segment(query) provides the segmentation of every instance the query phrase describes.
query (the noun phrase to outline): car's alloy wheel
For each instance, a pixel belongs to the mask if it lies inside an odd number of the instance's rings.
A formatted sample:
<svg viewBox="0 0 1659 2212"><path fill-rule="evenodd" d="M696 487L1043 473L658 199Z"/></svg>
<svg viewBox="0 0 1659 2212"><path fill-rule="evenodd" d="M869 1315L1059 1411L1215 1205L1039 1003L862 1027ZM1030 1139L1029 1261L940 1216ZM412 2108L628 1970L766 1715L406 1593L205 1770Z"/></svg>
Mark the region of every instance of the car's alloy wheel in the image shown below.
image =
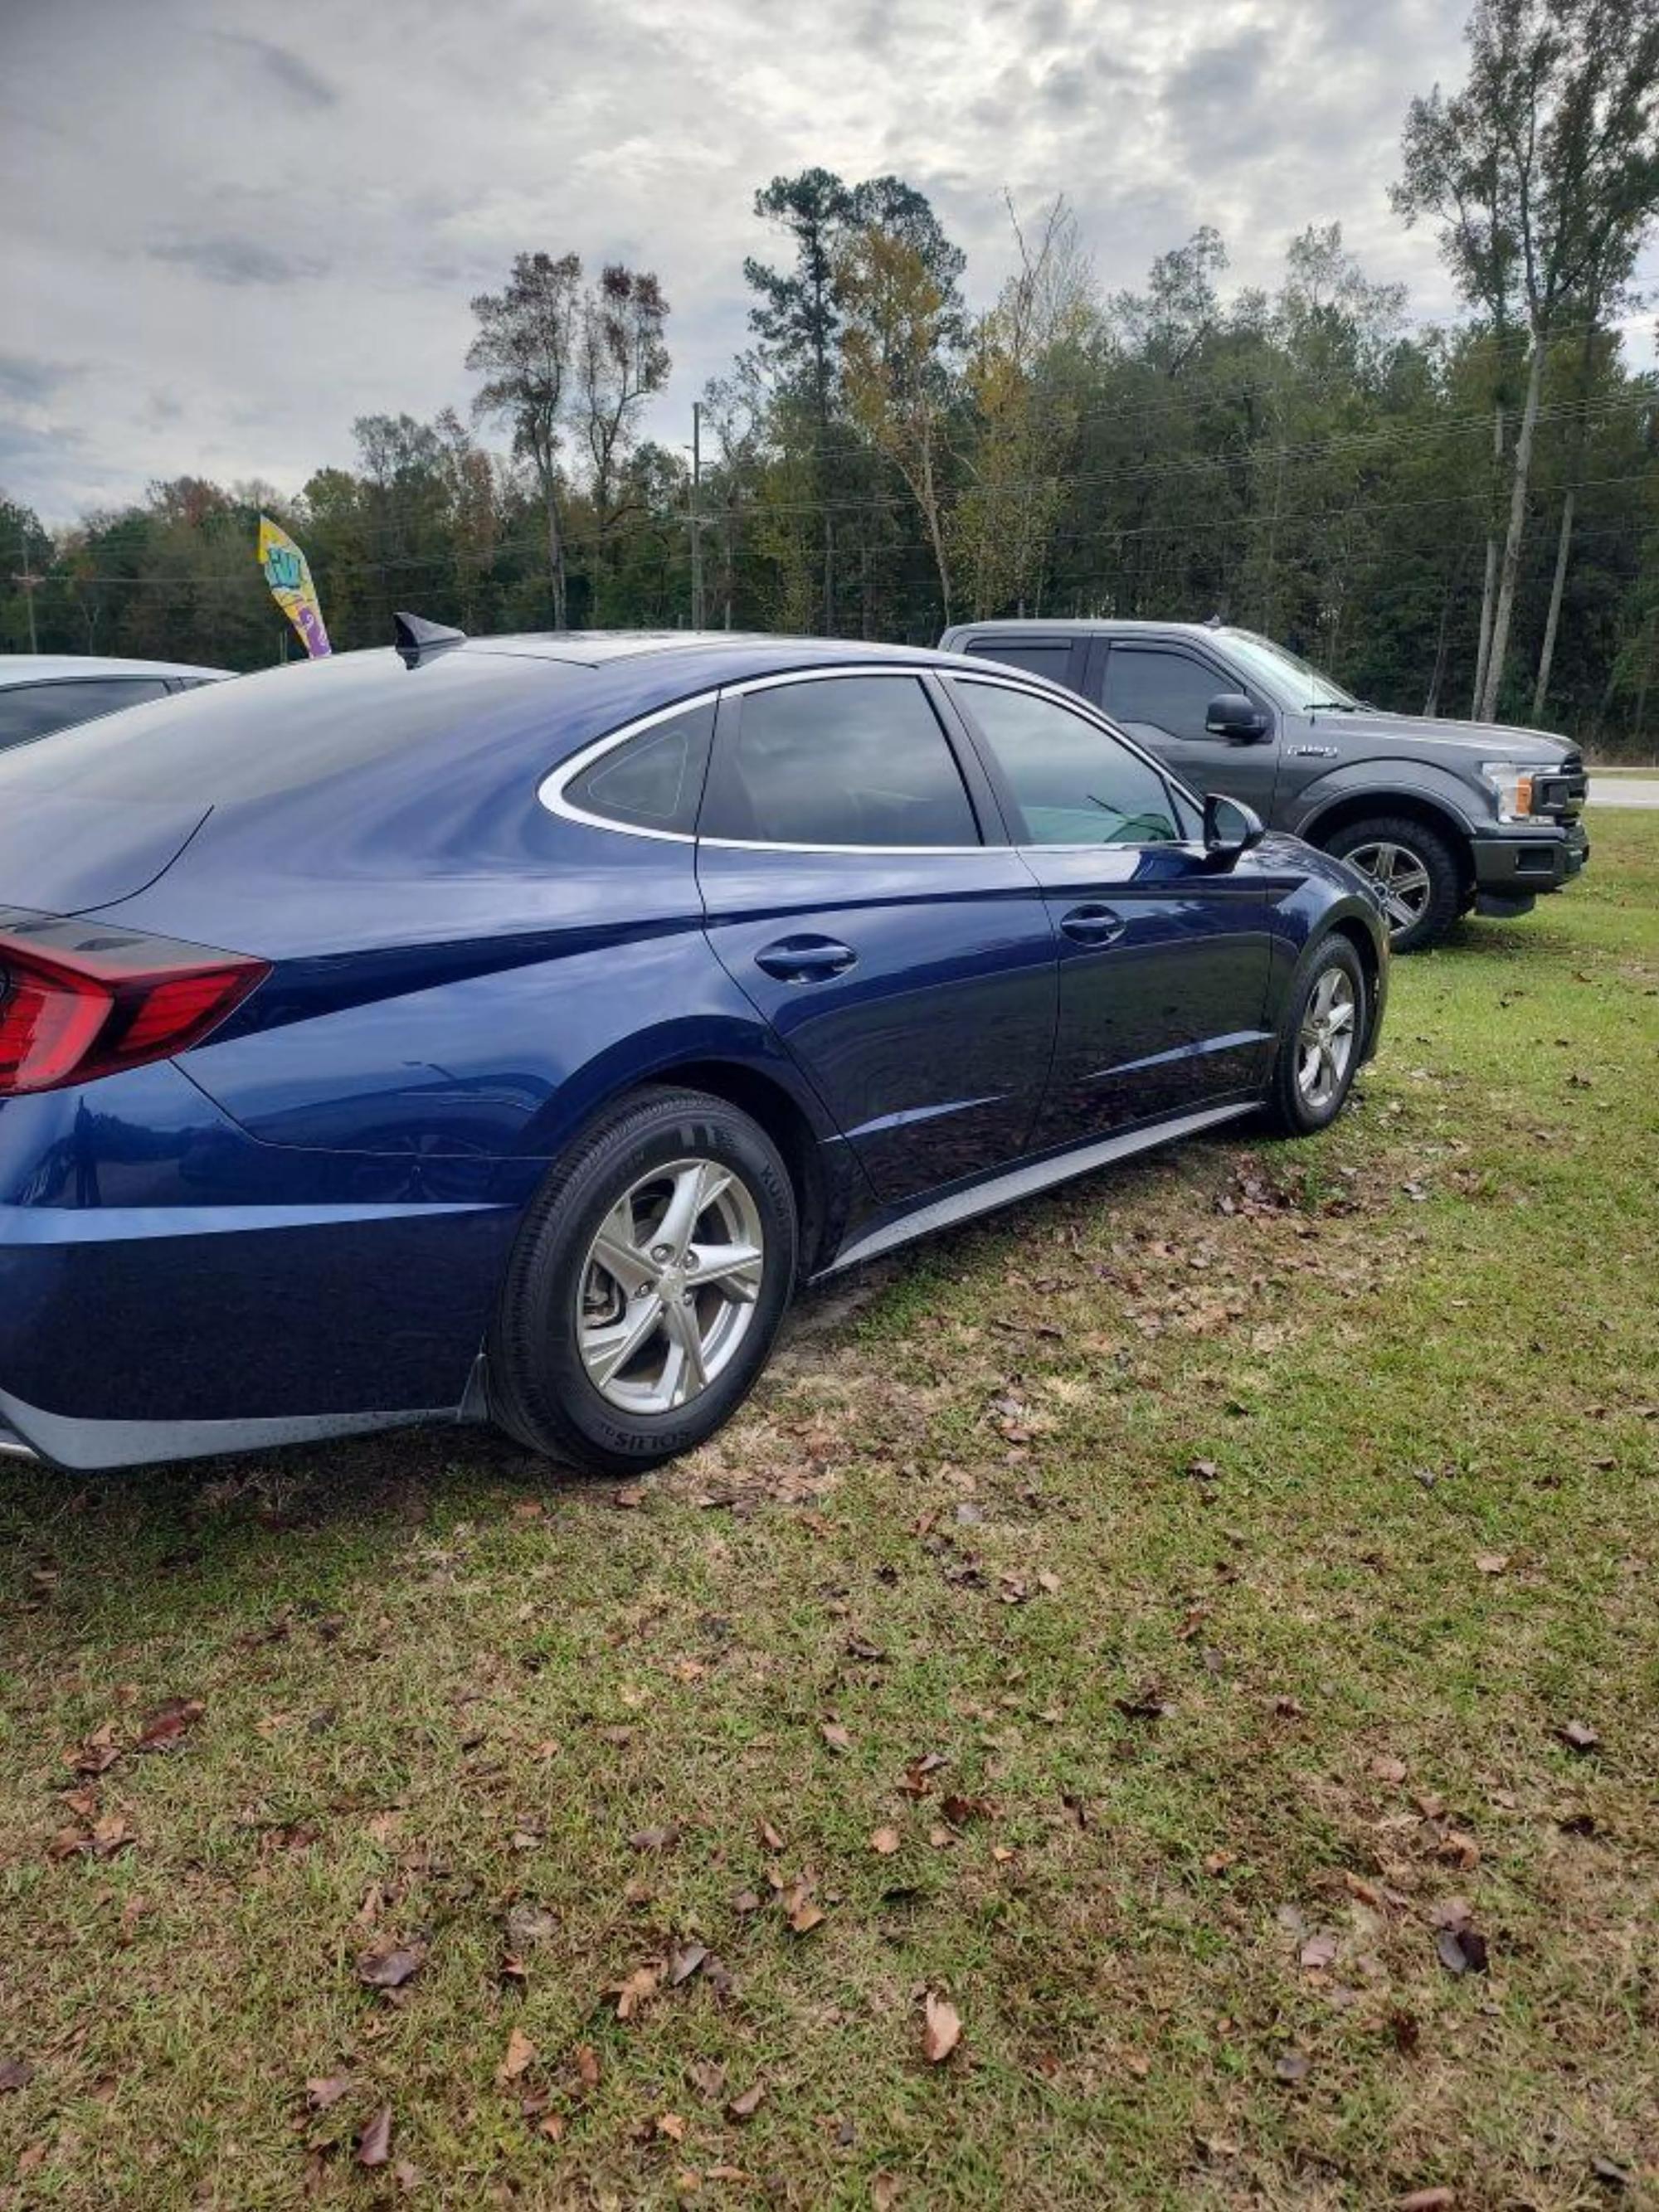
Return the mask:
<svg viewBox="0 0 1659 2212"><path fill-rule="evenodd" d="M1322 1116L1341 1093L1358 1042L1358 998L1353 981L1344 968L1334 965L1322 971L1306 1004L1298 1031L1296 1079L1300 1094L1312 1115Z"/></svg>
<svg viewBox="0 0 1659 2212"><path fill-rule="evenodd" d="M577 1293L576 1338L586 1373L603 1397L623 1411L656 1414L684 1407L717 1380L738 1352L752 1321L765 1267L765 1237L755 1195L735 1170L710 1158L687 1156L650 1170L631 1184L606 1214L590 1244Z"/></svg>
<svg viewBox="0 0 1659 2212"><path fill-rule="evenodd" d="M1354 848L1344 856L1372 881L1382 896L1392 933L1403 934L1420 923L1432 896L1431 872L1422 855L1408 845L1391 839L1379 839Z"/></svg>
<svg viewBox="0 0 1659 2212"><path fill-rule="evenodd" d="M1309 1135L1329 1125L1341 1111L1358 1068L1367 1027L1369 999L1365 975L1355 945L1344 935L1333 933L1311 949L1284 1012L1273 1063L1266 1105L1270 1123L1288 1135Z"/></svg>
<svg viewBox="0 0 1659 2212"><path fill-rule="evenodd" d="M550 1169L519 1229L487 1348L487 1393L491 1414L525 1445L580 1466L617 1472L642 1469L701 1445L730 1417L763 1369L798 1275L799 1233L794 1186L775 1143L752 1117L717 1096L653 1085L621 1100L576 1138Z"/></svg>

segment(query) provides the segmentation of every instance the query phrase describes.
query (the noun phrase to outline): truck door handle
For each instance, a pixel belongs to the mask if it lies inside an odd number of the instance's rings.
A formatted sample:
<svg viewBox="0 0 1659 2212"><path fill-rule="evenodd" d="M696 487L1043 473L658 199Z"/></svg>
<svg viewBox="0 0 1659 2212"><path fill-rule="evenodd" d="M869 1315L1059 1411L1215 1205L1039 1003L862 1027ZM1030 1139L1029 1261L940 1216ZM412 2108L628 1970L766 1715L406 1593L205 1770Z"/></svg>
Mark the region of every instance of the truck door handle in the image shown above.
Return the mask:
<svg viewBox="0 0 1659 2212"><path fill-rule="evenodd" d="M854 965L857 956L853 949L840 941L817 935L800 935L775 941L755 953L756 964L770 975L784 981L804 982L829 980Z"/></svg>
<svg viewBox="0 0 1659 2212"><path fill-rule="evenodd" d="M1127 926L1124 918L1110 906L1099 902L1085 902L1066 912L1058 925L1064 934L1079 943L1097 946L1110 945L1122 935Z"/></svg>

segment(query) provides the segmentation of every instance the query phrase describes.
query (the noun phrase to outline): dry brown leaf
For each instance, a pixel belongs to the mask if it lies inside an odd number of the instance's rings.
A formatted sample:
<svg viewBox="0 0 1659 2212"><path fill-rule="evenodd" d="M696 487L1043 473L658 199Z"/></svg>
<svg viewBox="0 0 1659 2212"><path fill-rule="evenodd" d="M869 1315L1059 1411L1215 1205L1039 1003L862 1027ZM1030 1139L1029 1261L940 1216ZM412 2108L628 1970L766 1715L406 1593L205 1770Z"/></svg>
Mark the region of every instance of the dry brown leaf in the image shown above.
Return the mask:
<svg viewBox="0 0 1659 2212"><path fill-rule="evenodd" d="M655 2123L656 2133L677 2142L684 2139L686 2130L686 2121L679 2115L672 2112L666 2112L659 2116Z"/></svg>
<svg viewBox="0 0 1659 2212"><path fill-rule="evenodd" d="M929 1990L924 1998L923 2054L929 2063L939 2064L948 2059L958 2045L963 2027L958 2013L950 2002Z"/></svg>
<svg viewBox="0 0 1659 2212"><path fill-rule="evenodd" d="M1376 1756L1370 1760L1369 1771L1374 1778L1388 1783L1396 1784L1405 1782L1408 1768L1404 1761L1388 1756Z"/></svg>
<svg viewBox="0 0 1659 2212"><path fill-rule="evenodd" d="M401 1944L388 1937L380 1939L357 1954L356 1969L359 1978L368 1986L386 1990L400 1989L419 1970L425 1958L425 1948L418 1943Z"/></svg>
<svg viewBox="0 0 1659 2212"><path fill-rule="evenodd" d="M591 2091L598 2087L600 2079L600 2067L597 2053L592 2045L583 2044L577 2047L574 2057L579 2080L585 2091Z"/></svg>
<svg viewBox="0 0 1659 2212"><path fill-rule="evenodd" d="M390 2106L384 2106L362 2130L358 2139L357 2162L366 2167L379 2167L389 2160L392 2120Z"/></svg>
<svg viewBox="0 0 1659 2212"><path fill-rule="evenodd" d="M1495 1577L1504 1575L1510 1565L1510 1556L1504 1553L1486 1553L1476 1556L1475 1563L1478 1571L1483 1575Z"/></svg>
<svg viewBox="0 0 1659 2212"><path fill-rule="evenodd" d="M869 1840L869 1848L878 1855L890 1856L901 1848L901 1838L898 1830L890 1826L883 1826L874 1831Z"/></svg>
<svg viewBox="0 0 1659 2212"><path fill-rule="evenodd" d="M174 1698L167 1701L147 1719L132 1748L139 1752L158 1752L173 1749L206 1710L203 1700Z"/></svg>
<svg viewBox="0 0 1659 2212"><path fill-rule="evenodd" d="M17 2058L9 2058L0 2062L0 2093L15 2092L27 2087L34 2077L35 2069L30 2062Z"/></svg>
<svg viewBox="0 0 1659 2212"><path fill-rule="evenodd" d="M1453 2212L1457 2203L1456 2191L1449 2186L1433 2186L1414 2191L1397 2200L1397 2212Z"/></svg>
<svg viewBox="0 0 1659 2212"><path fill-rule="evenodd" d="M746 2091L730 2100L726 2107L727 2117L740 2124L751 2118L763 2101L765 2094L765 2077L761 2077Z"/></svg>
<svg viewBox="0 0 1659 2212"><path fill-rule="evenodd" d="M849 1752L852 1747L850 1735L845 1726L838 1723L821 1723L821 1735L830 1750L843 1753Z"/></svg>
<svg viewBox="0 0 1659 2212"><path fill-rule="evenodd" d="M348 2075L329 2077L313 2077L306 2081L307 2100L310 2109L319 2112L326 2111L352 2087L352 2080Z"/></svg>
<svg viewBox="0 0 1659 2212"><path fill-rule="evenodd" d="M616 1990L617 2018L625 2021L634 2018L641 2008L656 1994L659 1984L659 1975L655 1966L645 1966L635 1970Z"/></svg>
<svg viewBox="0 0 1659 2212"><path fill-rule="evenodd" d="M1595 1748L1601 1741L1597 1731L1588 1724L1576 1718L1565 1724L1557 1733L1559 1740L1570 1748L1582 1753Z"/></svg>
<svg viewBox="0 0 1659 2212"><path fill-rule="evenodd" d="M537 2059L539 2054L536 2046L520 2027L515 2025L511 2030L504 2055L496 2074L497 2084L504 2086L519 2078Z"/></svg>

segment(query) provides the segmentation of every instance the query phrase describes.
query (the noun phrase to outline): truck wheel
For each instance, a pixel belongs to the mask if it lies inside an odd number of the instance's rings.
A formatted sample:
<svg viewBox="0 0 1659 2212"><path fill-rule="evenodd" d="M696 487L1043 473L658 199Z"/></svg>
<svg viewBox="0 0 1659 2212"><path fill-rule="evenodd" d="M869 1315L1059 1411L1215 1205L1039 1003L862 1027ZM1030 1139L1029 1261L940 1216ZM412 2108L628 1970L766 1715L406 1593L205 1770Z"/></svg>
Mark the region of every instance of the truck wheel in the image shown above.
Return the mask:
<svg viewBox="0 0 1659 2212"><path fill-rule="evenodd" d="M763 1369L797 1276L797 1206L787 1169L768 1135L746 1115L718 1097L653 1086L622 1102L557 1161L529 1208L514 1247L487 1353L489 1406L495 1420L526 1448L598 1472L640 1472L702 1443L729 1419Z"/></svg>
<svg viewBox="0 0 1659 2212"><path fill-rule="evenodd" d="M1408 817L1377 817L1347 824L1324 841L1327 851L1346 860L1370 879L1382 896L1389 921L1391 948L1399 954L1426 950L1443 938L1462 909L1463 877L1452 848L1441 833Z"/></svg>

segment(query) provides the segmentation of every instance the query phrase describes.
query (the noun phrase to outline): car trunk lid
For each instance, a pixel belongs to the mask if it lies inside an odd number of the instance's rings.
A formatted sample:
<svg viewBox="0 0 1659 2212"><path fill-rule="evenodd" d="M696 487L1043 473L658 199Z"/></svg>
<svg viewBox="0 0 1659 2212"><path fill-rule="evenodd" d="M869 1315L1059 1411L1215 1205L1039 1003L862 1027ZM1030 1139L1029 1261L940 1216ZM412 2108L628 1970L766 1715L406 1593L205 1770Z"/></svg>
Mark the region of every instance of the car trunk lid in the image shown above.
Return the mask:
<svg viewBox="0 0 1659 2212"><path fill-rule="evenodd" d="M204 804L94 798L71 791L7 789L0 812L0 901L7 905L70 915L131 896L154 883L182 852L211 811Z"/></svg>

